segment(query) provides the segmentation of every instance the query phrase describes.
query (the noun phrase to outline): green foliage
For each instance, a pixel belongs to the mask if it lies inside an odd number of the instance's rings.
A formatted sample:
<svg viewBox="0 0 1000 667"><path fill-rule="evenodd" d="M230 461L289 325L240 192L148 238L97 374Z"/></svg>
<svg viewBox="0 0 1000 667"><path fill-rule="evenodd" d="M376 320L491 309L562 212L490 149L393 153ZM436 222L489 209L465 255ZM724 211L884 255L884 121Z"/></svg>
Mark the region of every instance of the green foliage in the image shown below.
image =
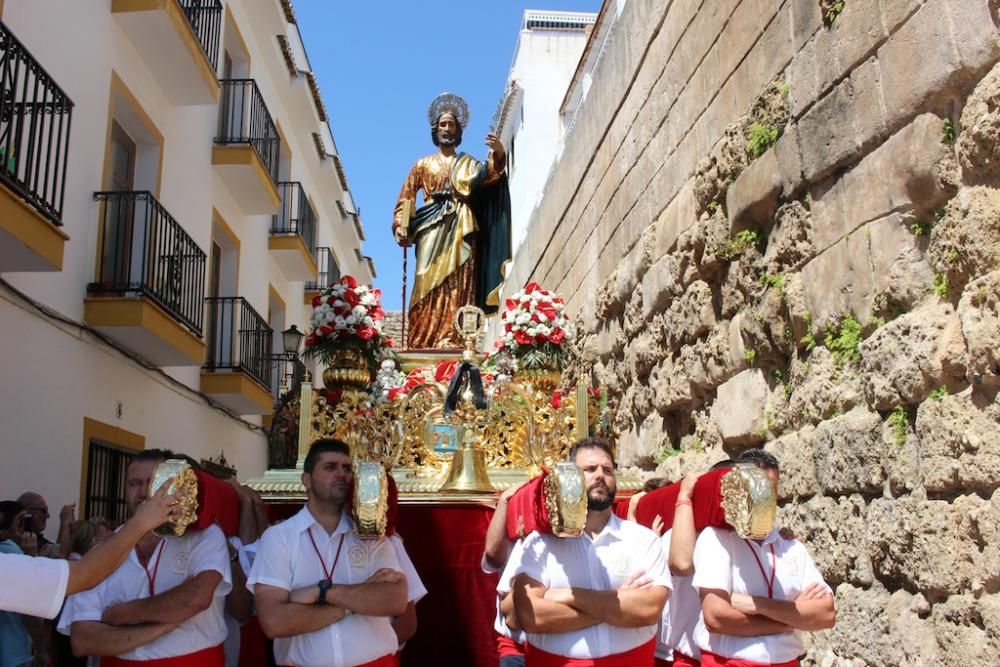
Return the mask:
<svg viewBox="0 0 1000 667"><path fill-rule="evenodd" d="M807 313L806 318L806 334L800 338L799 343L804 347L807 352L813 350L816 344L815 336L812 327L812 318L811 313Z"/></svg>
<svg viewBox="0 0 1000 667"><path fill-rule="evenodd" d="M760 239L759 231L753 229L747 229L741 231L729 241L721 245L716 254L726 260L732 260L739 256L746 250L757 245Z"/></svg>
<svg viewBox="0 0 1000 667"><path fill-rule="evenodd" d="M960 250L953 248L947 252L946 257L947 261L952 264L956 264L960 258L961 260L962 254Z"/></svg>
<svg viewBox="0 0 1000 667"><path fill-rule="evenodd" d="M942 299L946 299L948 295L949 285L947 276L942 273L935 273L931 288L933 293Z"/></svg>
<svg viewBox="0 0 1000 667"><path fill-rule="evenodd" d="M947 388L943 386L936 388L929 392L928 398L935 401L941 401L948 393Z"/></svg>
<svg viewBox="0 0 1000 667"><path fill-rule="evenodd" d="M942 138L942 142L950 144L956 140L956 131L952 122L950 119L945 119L943 123Z"/></svg>
<svg viewBox="0 0 1000 667"><path fill-rule="evenodd" d="M751 124L746 147L746 154L751 162L762 155L772 146L776 143L780 135L779 129L771 125L767 125L757 122Z"/></svg>
<svg viewBox="0 0 1000 667"><path fill-rule="evenodd" d="M934 223L932 221L922 220L918 220L910 225L912 231L915 236L929 236L934 227Z"/></svg>
<svg viewBox="0 0 1000 667"><path fill-rule="evenodd" d="M783 288L784 275L781 273L771 275L763 272L759 276L759 281L763 286L776 289L781 292Z"/></svg>
<svg viewBox="0 0 1000 667"><path fill-rule="evenodd" d="M789 83L785 82L780 85L779 89L783 97L787 97L790 93L791 87Z"/></svg>
<svg viewBox="0 0 1000 667"><path fill-rule="evenodd" d="M751 348L746 348L744 351L744 357L749 364L753 365L756 361L757 357L757 351Z"/></svg>
<svg viewBox="0 0 1000 667"><path fill-rule="evenodd" d="M869 322L869 327L873 330L880 328L886 324L886 320L880 316L874 316Z"/></svg>
<svg viewBox="0 0 1000 667"><path fill-rule="evenodd" d="M823 20L827 26L831 26L836 19L843 10L845 6L845 0L833 0L835 1L826 0L822 6L824 10Z"/></svg>
<svg viewBox="0 0 1000 667"><path fill-rule="evenodd" d="M892 430L893 442L897 447L905 444L909 425L909 416L903 406L897 406L889 415L887 421Z"/></svg>
<svg viewBox="0 0 1000 667"><path fill-rule="evenodd" d="M851 315L845 315L836 326L826 333L824 341L825 345L833 355L839 368L846 362L856 362L860 361L859 345L863 337L862 334L863 328L859 321Z"/></svg>
<svg viewBox="0 0 1000 667"><path fill-rule="evenodd" d="M657 464L661 464L670 458L677 456L681 453L680 450L674 448L668 445L664 447L658 452L657 459Z"/></svg>
<svg viewBox="0 0 1000 667"><path fill-rule="evenodd" d="M720 205L718 201L712 201L707 204L706 208L709 212L713 214L719 209Z"/></svg>
<svg viewBox="0 0 1000 667"><path fill-rule="evenodd" d="M733 173L730 173L726 175L725 179L725 183L728 185L732 185L736 181L737 177L737 175Z"/></svg>

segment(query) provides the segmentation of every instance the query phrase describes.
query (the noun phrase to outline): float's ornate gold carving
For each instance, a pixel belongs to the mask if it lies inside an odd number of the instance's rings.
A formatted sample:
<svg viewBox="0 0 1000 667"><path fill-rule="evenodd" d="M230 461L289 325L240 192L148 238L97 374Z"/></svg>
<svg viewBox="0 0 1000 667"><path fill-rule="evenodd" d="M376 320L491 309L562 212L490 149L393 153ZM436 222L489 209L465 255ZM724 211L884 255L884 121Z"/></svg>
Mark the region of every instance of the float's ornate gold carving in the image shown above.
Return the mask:
<svg viewBox="0 0 1000 667"><path fill-rule="evenodd" d="M753 465L740 464L736 466L723 478L721 486L722 504L726 520L743 539L764 539L774 527L776 515L776 495L774 486L764 471Z"/></svg>
<svg viewBox="0 0 1000 667"><path fill-rule="evenodd" d="M182 537L189 526L197 521L198 501L198 480L193 470L188 462L181 459L169 459L156 464L149 485L148 493L151 498L164 484L169 484L168 494L178 494L178 502L174 520L163 524L153 530L157 535Z"/></svg>

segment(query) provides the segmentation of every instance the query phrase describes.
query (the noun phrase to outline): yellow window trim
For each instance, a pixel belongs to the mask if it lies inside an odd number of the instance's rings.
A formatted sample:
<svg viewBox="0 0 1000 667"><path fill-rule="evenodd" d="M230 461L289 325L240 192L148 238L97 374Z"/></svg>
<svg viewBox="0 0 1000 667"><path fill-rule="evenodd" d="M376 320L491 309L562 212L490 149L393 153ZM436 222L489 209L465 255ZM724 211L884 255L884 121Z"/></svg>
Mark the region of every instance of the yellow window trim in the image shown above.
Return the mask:
<svg viewBox="0 0 1000 667"><path fill-rule="evenodd" d="M84 510L86 501L86 477L89 466L90 442L94 440L135 452L142 452L145 448L145 437L116 426L84 416L83 430L80 489L78 510L81 514Z"/></svg>

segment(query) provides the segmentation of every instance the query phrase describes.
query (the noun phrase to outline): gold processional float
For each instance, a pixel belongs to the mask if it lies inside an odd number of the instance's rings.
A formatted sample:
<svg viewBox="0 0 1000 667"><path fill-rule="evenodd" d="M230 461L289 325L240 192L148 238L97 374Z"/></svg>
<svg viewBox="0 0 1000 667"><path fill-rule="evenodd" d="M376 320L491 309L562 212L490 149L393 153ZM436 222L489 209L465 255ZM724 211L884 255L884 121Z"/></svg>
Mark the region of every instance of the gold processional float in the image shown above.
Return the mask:
<svg viewBox="0 0 1000 667"><path fill-rule="evenodd" d="M513 536L536 529L562 536L580 535L586 518L586 489L581 471L567 457L574 441L597 434L615 444L600 391L587 382L588 373L579 373L576 384L563 374L573 337L562 299L531 283L507 300L499 321L498 352L487 359L478 350L486 314L470 305L457 311L454 324L466 347L458 359L454 353L432 351L395 353L381 329L380 293L346 276L313 299L312 325L305 349L325 365L320 388L308 377L287 397L280 412L286 444L295 448L296 467L274 468L247 483L269 503L300 503L307 497L301 479L308 446L317 438L336 438L350 445L355 469L354 514L358 535L383 536L392 495L401 503L478 502L491 505L498 490L532 479L511 501L506 532ZM774 487L763 472L750 465L702 475L694 490L696 526L720 525L734 528L742 537L760 539L773 528L776 508ZM163 527L163 533L179 535L202 514L197 505L198 489L208 474L194 475L185 461L172 460L159 465L151 483L151 492L168 481L186 497L184 515ZM679 482L646 494L637 505L636 520L650 526L654 512L671 523ZM619 475L618 490L626 493L640 489L642 481L630 475Z"/></svg>

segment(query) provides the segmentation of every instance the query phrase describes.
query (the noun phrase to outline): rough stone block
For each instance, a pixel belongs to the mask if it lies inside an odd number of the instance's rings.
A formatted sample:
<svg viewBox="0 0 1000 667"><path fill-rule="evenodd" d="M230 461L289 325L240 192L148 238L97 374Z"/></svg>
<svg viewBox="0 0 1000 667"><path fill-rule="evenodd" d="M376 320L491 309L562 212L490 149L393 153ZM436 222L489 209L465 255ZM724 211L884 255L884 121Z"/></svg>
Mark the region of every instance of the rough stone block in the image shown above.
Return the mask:
<svg viewBox="0 0 1000 667"><path fill-rule="evenodd" d="M690 403L692 399L691 384L684 371L683 366L670 359L665 359L651 371L649 378L649 386L654 390L654 408L661 412L677 409Z"/></svg>
<svg viewBox="0 0 1000 667"><path fill-rule="evenodd" d="M826 582L835 588L844 583L866 586L873 584L873 572L865 544L865 524L867 509L864 499L859 494L836 499L825 496L816 496L803 503L783 506L779 517L781 525L791 529L797 539L806 544ZM780 475L783 482L787 471L784 464ZM779 459L784 463L787 458Z"/></svg>
<svg viewBox="0 0 1000 667"><path fill-rule="evenodd" d="M802 114L819 96L819 88L816 73L816 41L814 38L795 54L786 72L786 82L789 87L789 111L792 118L799 118ZM793 7L798 3L792 3Z"/></svg>
<svg viewBox="0 0 1000 667"><path fill-rule="evenodd" d="M1000 59L1000 34L997 29L997 15L989 2L981 2L977 0L944 0L949 13L955 41L962 66L970 80L974 80L984 71Z"/></svg>
<svg viewBox="0 0 1000 667"><path fill-rule="evenodd" d="M968 343L969 361L969 369L968 378L970 382L990 388L1000 387L1000 303L1000 271L995 271L970 282L967 286L958 305L958 312L963 332Z"/></svg>
<svg viewBox="0 0 1000 667"><path fill-rule="evenodd" d="M854 160L859 155L861 147L854 118L854 93L851 79L845 79L824 96L808 111L801 117L796 129L798 142L801 151L803 172L806 179L810 181L819 180L837 168Z"/></svg>
<svg viewBox="0 0 1000 667"><path fill-rule="evenodd" d="M869 554L877 576L888 588L918 590L933 601L967 590L974 581L982 581L984 566L995 567L983 561L983 553L978 543L981 520L990 512L989 503L975 496L960 496L954 501L922 500L913 495L897 499L876 499L869 505L867 522Z"/></svg>
<svg viewBox="0 0 1000 667"><path fill-rule="evenodd" d="M792 44L795 51L799 51L822 25L822 16L819 3L807 2L794 2L786 4L786 10L791 13Z"/></svg>
<svg viewBox="0 0 1000 667"><path fill-rule="evenodd" d="M774 455L780 463L780 475L778 489L778 501L807 498L816 494L820 489L816 478L812 450L812 439L816 428L807 426L799 431L787 434L767 443L764 449ZM802 535L798 534L799 539L805 539Z"/></svg>
<svg viewBox="0 0 1000 667"><path fill-rule="evenodd" d="M917 244L903 216L894 214L868 224L820 253L801 270L809 310L816 325L822 327L850 312L863 323L871 320L878 295L912 288L926 290L930 283L930 271L922 260L914 264L911 256ZM902 280L903 284L891 283L891 277ZM814 234L819 235L818 226L814 225Z"/></svg>
<svg viewBox="0 0 1000 667"><path fill-rule="evenodd" d="M968 593L961 595L956 595L934 606L932 616L934 638L939 647L938 660L924 662L945 667L962 667L983 662L986 657L1000 655L1000 594Z"/></svg>
<svg viewBox="0 0 1000 667"><path fill-rule="evenodd" d="M1000 173L1000 67L994 67L979 83L966 101L961 118L961 133L958 138L957 145L958 160L962 167L965 182L974 184L995 182Z"/></svg>
<svg viewBox="0 0 1000 667"><path fill-rule="evenodd" d="M863 150L868 150L885 138L887 131L885 106L882 91L881 76L877 60L873 56L851 72L852 88L855 92L855 101L854 114L859 140Z"/></svg>
<svg viewBox="0 0 1000 667"><path fill-rule="evenodd" d="M685 342L691 341L705 333L716 324L716 320L711 287L703 281L696 281L691 284L683 295L673 301L669 309L663 314L661 335L663 341L668 348L675 349Z"/></svg>
<svg viewBox="0 0 1000 667"><path fill-rule="evenodd" d="M668 308L673 300L682 294L684 287L680 280L680 268L678 258L672 254L661 256L644 275L641 282L643 316L647 318Z"/></svg>
<svg viewBox="0 0 1000 667"><path fill-rule="evenodd" d="M881 71L885 103L888 115L887 122L891 130L939 99L946 97L950 92L951 79L960 71L959 56L951 32L943 0L931 0L922 7L878 49L878 58Z"/></svg>
<svg viewBox="0 0 1000 667"><path fill-rule="evenodd" d="M697 222L695 192L693 178L680 191L659 216L656 222L656 233L653 257L657 259L668 253L673 247L680 234Z"/></svg>
<svg viewBox="0 0 1000 667"><path fill-rule="evenodd" d="M896 211L923 217L954 194L954 187L945 181L941 166L950 157L949 148L942 141L943 120L933 114L923 114L894 135L844 175L838 184L814 198L815 242L818 249L827 248L865 223Z"/></svg>
<svg viewBox="0 0 1000 667"><path fill-rule="evenodd" d="M923 4L926 0L879 0L879 6L883 25L886 32L891 34Z"/></svg>
<svg viewBox="0 0 1000 667"><path fill-rule="evenodd" d="M1000 424L990 418L972 402L969 391L956 395L950 395L938 400L927 400L918 408L915 427L919 442L924 487L931 493L951 494L969 490L987 494L1000 487Z"/></svg>
<svg viewBox="0 0 1000 667"><path fill-rule="evenodd" d="M803 181L801 157L796 133L792 131L784 133L773 148L780 172L782 187L782 193L785 198L790 198L797 192L802 185Z"/></svg>
<svg viewBox="0 0 1000 667"><path fill-rule="evenodd" d="M742 356L738 362L734 360L734 354L730 348L730 323L720 322L712 330L707 337L692 345L688 345L681 348L679 359L685 374L693 386L703 390L716 387L730 378L747 365Z"/></svg>
<svg viewBox="0 0 1000 667"><path fill-rule="evenodd" d="M969 281L994 270L1000 265L1000 190L991 187L978 186L962 189L956 197L949 202L944 215L934 228L927 254L931 265L947 279L948 295L953 296L961 292Z"/></svg>
<svg viewBox="0 0 1000 667"><path fill-rule="evenodd" d="M768 384L761 369L751 368L738 374L720 386L711 412L718 425L724 441L731 445L750 445L763 441L766 430L765 408L768 392Z"/></svg>
<svg viewBox="0 0 1000 667"><path fill-rule="evenodd" d="M726 197L726 207L729 217L731 235L752 226L766 224L776 209L778 197L781 193L783 184L782 175L775 150L768 150L749 165L729 188Z"/></svg>
<svg viewBox="0 0 1000 667"><path fill-rule="evenodd" d="M813 454L817 478L820 488L827 494L875 493L881 490L886 477L881 458L878 454L881 443L881 433L882 421L878 414L869 411L863 407L858 407L843 415L821 423L817 428L813 441Z"/></svg>
<svg viewBox="0 0 1000 667"><path fill-rule="evenodd" d="M858 3L846 2L842 11L829 29L832 37L832 48L842 72L846 73L873 54L876 48L888 35L880 20L873 20L872 9L869 3Z"/></svg>
<svg viewBox="0 0 1000 667"><path fill-rule="evenodd" d="M967 365L966 346L959 319L951 304L936 302L901 316L878 329L868 338L860 343L861 372L864 379L866 400L875 410L886 411L898 405L915 405L921 402L931 390L941 386L955 387L964 385Z"/></svg>

